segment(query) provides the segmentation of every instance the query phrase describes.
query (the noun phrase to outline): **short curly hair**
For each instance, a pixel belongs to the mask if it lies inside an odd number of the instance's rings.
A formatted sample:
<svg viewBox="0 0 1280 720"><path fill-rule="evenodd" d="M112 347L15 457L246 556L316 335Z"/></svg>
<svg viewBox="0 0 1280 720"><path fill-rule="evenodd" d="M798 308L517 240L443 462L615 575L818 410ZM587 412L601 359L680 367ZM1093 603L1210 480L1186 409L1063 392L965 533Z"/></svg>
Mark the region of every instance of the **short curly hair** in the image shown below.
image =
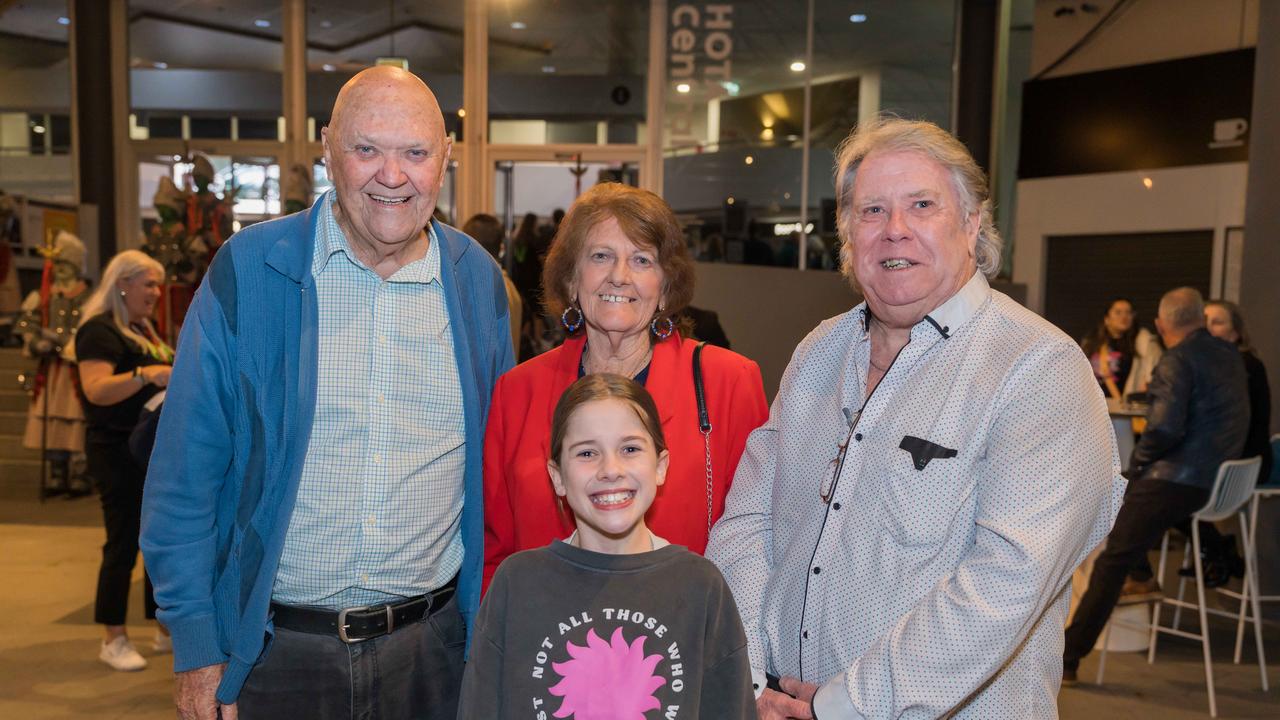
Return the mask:
<svg viewBox="0 0 1280 720"><path fill-rule="evenodd" d="M906 120L889 115L883 115L860 124L839 148L835 174L838 231L842 242L841 252L842 270L849 281L857 287L852 267L853 203L854 182L861 163L873 152L913 151L923 154L941 165L950 177L964 216L978 213L978 235L975 252L976 268L989 278L994 278L1001 267L1002 239L994 223L993 206L986 175L963 144L950 133L931 122Z"/></svg>
<svg viewBox="0 0 1280 720"><path fill-rule="evenodd" d="M649 191L618 183L600 183L583 193L569 209L557 232L545 261L542 277L544 309L553 316L560 316L567 308L576 304L575 290L588 236L597 225L610 218L615 219L626 236L636 245L654 252L664 276L662 306L659 321L670 318L674 321L692 300L696 273L679 224L669 205L659 196ZM581 326L574 333L584 332Z"/></svg>

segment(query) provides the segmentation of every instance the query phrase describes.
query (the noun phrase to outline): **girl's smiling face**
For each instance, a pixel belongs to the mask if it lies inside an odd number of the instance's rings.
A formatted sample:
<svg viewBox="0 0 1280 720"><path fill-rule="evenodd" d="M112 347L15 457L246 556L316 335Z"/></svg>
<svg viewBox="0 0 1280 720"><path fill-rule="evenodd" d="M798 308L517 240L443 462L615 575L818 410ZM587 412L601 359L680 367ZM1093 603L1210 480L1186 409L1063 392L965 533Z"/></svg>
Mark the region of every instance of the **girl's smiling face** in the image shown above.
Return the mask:
<svg viewBox="0 0 1280 720"><path fill-rule="evenodd" d="M657 494L657 489L665 480L669 459L667 450L659 451L640 417L640 410L630 402L615 398L588 401L574 410L568 421L560 457L548 460L548 469L556 493L567 501L576 519L580 546L585 549L610 554L626 554L651 550L651 537L643 518Z"/></svg>

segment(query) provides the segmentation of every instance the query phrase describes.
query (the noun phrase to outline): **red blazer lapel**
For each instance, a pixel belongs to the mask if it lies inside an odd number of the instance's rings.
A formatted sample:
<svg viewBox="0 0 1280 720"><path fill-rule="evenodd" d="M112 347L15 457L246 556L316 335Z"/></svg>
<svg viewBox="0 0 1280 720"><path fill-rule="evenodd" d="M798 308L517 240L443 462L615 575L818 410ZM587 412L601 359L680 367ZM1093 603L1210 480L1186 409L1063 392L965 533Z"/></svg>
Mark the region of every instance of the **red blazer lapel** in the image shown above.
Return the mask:
<svg viewBox="0 0 1280 720"><path fill-rule="evenodd" d="M568 338L560 347L551 351L558 354L554 367L547 394L547 401L545 410L546 428L551 429L555 408L561 395L577 378L582 356L586 342L586 337L584 333L575 337Z"/></svg>

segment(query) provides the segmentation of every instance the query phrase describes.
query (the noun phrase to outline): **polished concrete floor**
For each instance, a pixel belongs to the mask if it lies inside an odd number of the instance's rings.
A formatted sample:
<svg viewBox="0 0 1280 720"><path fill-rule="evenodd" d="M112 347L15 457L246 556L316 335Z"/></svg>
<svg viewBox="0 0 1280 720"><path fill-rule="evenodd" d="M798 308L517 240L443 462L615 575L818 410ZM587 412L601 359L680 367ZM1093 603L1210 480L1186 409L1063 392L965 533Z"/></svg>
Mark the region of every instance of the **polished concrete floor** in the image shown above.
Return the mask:
<svg viewBox="0 0 1280 720"><path fill-rule="evenodd" d="M138 673L115 673L96 660L101 630L92 622L92 601L103 533L96 498L35 502L33 485L0 481L0 579L0 617L5 618L0 636L0 718L43 719L47 718L144 719L171 718L171 657L150 652L154 628L141 617L141 568L135 574L129 631L139 649L150 661L150 667ZM1199 644L1171 637L1163 640L1156 665L1148 667L1142 654L1112 653L1108 660L1107 684L1101 688L1087 682L1062 692L1059 701L1061 717L1070 720L1147 719L1176 720L1208 717ZM1280 688L1261 693L1253 652L1247 648L1242 666L1229 662L1234 626L1227 621L1212 622L1220 718L1280 718ZM1280 628L1268 627L1267 646L1275 664L1280 667ZM1096 653L1082 664L1080 677L1091 682L1096 668ZM1280 672L1271 672L1272 682L1280 684Z"/></svg>

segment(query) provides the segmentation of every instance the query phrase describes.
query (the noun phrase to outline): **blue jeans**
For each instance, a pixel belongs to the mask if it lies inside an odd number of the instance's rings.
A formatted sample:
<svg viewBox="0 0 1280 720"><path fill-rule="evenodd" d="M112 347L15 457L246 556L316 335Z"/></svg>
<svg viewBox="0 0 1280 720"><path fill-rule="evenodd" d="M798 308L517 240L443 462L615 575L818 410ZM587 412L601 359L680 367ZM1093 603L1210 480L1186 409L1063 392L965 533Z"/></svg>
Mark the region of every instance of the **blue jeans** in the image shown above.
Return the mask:
<svg viewBox="0 0 1280 720"><path fill-rule="evenodd" d="M244 720L291 718L323 720L455 720L464 665L465 625L454 598L423 621L397 629L395 633L348 645L334 635L311 634L278 628L265 658L250 673L238 699L239 716Z"/></svg>

